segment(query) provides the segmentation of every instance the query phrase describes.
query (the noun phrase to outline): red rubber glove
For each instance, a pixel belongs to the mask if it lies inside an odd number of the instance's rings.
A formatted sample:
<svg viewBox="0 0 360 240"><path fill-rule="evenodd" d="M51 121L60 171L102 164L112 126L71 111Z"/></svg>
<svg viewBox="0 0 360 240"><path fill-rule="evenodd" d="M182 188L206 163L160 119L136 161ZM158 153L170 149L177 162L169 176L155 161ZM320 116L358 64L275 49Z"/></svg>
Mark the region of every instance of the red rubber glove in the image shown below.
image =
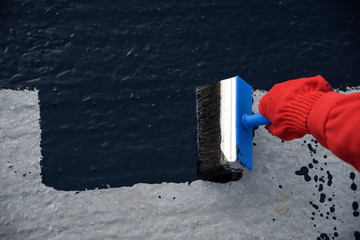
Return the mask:
<svg viewBox="0 0 360 240"><path fill-rule="evenodd" d="M307 118L315 102L327 92L333 91L330 85L326 82L324 78L319 75L318 76L287 81L286 82L274 85L272 89L260 99L259 109L260 113L270 120L272 124L267 126L269 131L274 135L284 140L291 140L295 138L300 138L309 133L309 130L307 126Z"/></svg>

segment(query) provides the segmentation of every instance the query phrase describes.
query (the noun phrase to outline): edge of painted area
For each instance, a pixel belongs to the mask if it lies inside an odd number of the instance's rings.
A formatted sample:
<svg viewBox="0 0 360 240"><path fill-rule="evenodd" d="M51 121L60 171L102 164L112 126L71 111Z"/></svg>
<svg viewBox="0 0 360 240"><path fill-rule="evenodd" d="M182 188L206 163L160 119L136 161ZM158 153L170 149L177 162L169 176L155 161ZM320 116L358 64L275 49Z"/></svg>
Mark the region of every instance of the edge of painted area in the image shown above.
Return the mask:
<svg viewBox="0 0 360 240"><path fill-rule="evenodd" d="M247 169L252 170L253 168L253 162L252 139L252 128L248 129L248 130L243 127L242 122L242 118L243 114L252 114L252 87L248 84L242 79L236 75L236 158L237 162Z"/></svg>

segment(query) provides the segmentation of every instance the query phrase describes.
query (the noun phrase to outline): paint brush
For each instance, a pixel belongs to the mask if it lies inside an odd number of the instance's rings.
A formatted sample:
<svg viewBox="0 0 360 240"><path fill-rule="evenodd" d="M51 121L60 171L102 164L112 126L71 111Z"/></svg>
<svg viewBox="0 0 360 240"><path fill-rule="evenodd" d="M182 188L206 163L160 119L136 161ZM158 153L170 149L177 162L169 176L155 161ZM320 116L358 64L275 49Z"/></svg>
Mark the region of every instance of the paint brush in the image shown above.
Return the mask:
<svg viewBox="0 0 360 240"><path fill-rule="evenodd" d="M251 170L253 169L253 158L252 149L253 127L260 125L271 124L271 122L261 114L252 114L252 87L239 77L237 76L203 87L196 88L198 126L197 130L198 144L198 174L201 179L217 182L225 182L237 180L242 177L244 168Z"/></svg>

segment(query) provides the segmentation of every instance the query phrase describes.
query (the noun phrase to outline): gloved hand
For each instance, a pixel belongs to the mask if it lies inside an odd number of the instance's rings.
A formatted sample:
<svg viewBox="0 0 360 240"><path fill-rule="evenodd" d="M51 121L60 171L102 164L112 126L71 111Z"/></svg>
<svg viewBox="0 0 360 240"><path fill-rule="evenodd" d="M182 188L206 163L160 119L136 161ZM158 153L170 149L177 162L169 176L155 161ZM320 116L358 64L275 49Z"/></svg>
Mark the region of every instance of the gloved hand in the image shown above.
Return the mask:
<svg viewBox="0 0 360 240"><path fill-rule="evenodd" d="M321 97L328 92L333 91L330 85L326 82L324 78L319 75L318 76L287 81L286 82L274 85L272 89L260 99L259 109L260 113L270 120L271 120L272 124L267 126L269 131L274 135L284 140L291 140L295 138L300 138L309 133L307 125L307 118L315 102Z"/></svg>

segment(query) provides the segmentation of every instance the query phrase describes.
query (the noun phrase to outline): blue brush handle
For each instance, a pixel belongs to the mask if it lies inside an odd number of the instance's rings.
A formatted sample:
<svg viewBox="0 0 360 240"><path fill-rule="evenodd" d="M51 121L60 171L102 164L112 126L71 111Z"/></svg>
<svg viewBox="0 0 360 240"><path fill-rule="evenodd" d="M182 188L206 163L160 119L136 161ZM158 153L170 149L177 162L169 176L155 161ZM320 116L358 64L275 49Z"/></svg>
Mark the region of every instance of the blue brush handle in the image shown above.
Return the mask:
<svg viewBox="0 0 360 240"><path fill-rule="evenodd" d="M255 126L263 125L267 125L271 124L271 121L262 115L263 114L258 113L253 115L243 114L242 119L242 123L245 129L249 129Z"/></svg>

